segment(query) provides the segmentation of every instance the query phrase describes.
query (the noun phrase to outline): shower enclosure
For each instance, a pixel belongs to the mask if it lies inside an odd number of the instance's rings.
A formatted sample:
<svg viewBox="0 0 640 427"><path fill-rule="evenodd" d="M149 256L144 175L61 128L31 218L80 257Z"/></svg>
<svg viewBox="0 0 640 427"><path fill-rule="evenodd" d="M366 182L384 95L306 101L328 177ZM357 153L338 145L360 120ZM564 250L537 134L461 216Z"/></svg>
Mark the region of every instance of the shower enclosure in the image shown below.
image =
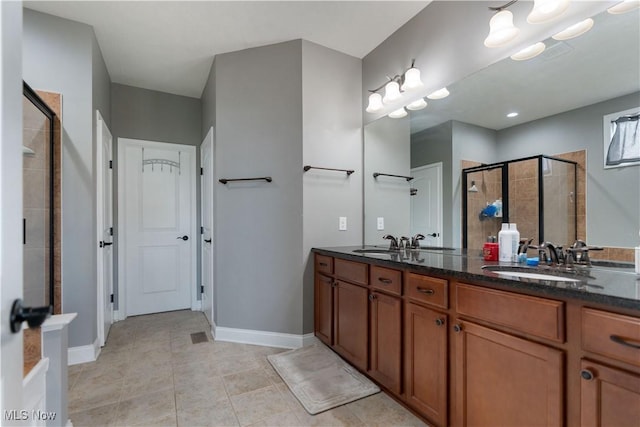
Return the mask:
<svg viewBox="0 0 640 427"><path fill-rule="evenodd" d="M23 89L23 233L24 275L24 305L32 307L54 306L54 195L54 113L32 88L24 82Z"/></svg>
<svg viewBox="0 0 640 427"><path fill-rule="evenodd" d="M463 247L472 250L480 250L490 236L497 236L502 223L516 223L522 239L533 239L534 244L546 241L565 246L573 243L577 237L576 185L577 163L571 161L544 155L529 157L463 169L462 173L463 203Z"/></svg>

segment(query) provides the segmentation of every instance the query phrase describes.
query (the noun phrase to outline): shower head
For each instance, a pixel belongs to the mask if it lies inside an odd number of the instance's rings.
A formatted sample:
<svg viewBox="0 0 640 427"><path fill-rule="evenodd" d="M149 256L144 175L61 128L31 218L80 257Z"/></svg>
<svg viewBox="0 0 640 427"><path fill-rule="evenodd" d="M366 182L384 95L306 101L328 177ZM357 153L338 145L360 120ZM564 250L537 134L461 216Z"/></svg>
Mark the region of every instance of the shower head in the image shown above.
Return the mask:
<svg viewBox="0 0 640 427"><path fill-rule="evenodd" d="M35 152L31 149L23 145L23 155L26 155L31 156L35 155Z"/></svg>
<svg viewBox="0 0 640 427"><path fill-rule="evenodd" d="M468 192L477 192L479 191L475 184L475 181L473 180L472 179L471 184L472 184L470 188L469 187Z"/></svg>

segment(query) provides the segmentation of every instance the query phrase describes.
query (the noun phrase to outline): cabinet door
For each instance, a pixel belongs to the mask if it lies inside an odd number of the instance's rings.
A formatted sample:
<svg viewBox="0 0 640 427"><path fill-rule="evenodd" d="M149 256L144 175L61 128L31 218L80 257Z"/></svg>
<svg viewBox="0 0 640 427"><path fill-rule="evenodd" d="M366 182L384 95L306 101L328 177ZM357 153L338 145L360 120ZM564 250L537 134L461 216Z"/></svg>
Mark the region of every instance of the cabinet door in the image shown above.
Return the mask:
<svg viewBox="0 0 640 427"><path fill-rule="evenodd" d="M405 386L407 403L439 426L447 426L447 325L447 316L436 311L411 303L405 303L405 345Z"/></svg>
<svg viewBox="0 0 640 427"><path fill-rule="evenodd" d="M369 374L387 388L397 394L401 394L401 315L402 303L400 298L391 296L376 292L372 292L369 296L370 302L370 367Z"/></svg>
<svg viewBox="0 0 640 427"><path fill-rule="evenodd" d="M330 346L333 344L333 336L332 332L333 326L333 279L324 275L316 273L315 278L315 335L326 344Z"/></svg>
<svg viewBox="0 0 640 427"><path fill-rule="evenodd" d="M611 368L582 359L581 366L581 426L585 427L610 426L640 426L640 376L616 369Z"/></svg>
<svg viewBox="0 0 640 427"><path fill-rule="evenodd" d="M456 426L559 426L563 424L563 355L562 351L503 333L468 322L459 322L454 327L456 360L455 365L456 391Z"/></svg>
<svg viewBox="0 0 640 427"><path fill-rule="evenodd" d="M367 369L368 353L368 289L342 281L337 281L334 290L334 349L355 366L364 371Z"/></svg>

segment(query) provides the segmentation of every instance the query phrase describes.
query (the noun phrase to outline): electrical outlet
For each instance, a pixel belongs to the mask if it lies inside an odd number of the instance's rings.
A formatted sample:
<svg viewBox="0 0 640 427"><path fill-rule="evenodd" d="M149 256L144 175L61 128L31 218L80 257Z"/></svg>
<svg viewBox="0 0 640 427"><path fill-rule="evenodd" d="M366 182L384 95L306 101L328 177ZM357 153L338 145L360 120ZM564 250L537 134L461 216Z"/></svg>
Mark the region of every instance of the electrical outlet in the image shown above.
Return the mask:
<svg viewBox="0 0 640 427"><path fill-rule="evenodd" d="M382 231L380 230L384 230L384 217L378 217L377 220L377 230Z"/></svg>
<svg viewBox="0 0 640 427"><path fill-rule="evenodd" d="M347 217L339 217L339 229L340 231L344 231L347 230Z"/></svg>

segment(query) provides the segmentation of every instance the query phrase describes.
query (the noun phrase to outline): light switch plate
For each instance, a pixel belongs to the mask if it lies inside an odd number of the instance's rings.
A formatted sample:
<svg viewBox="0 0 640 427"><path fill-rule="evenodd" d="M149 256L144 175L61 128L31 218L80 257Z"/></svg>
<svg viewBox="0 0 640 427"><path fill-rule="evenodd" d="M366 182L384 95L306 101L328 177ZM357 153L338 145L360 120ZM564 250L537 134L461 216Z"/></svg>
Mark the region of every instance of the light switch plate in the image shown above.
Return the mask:
<svg viewBox="0 0 640 427"><path fill-rule="evenodd" d="M378 217L377 220L377 230L382 231L380 230L384 230L384 217Z"/></svg>
<svg viewBox="0 0 640 427"><path fill-rule="evenodd" d="M339 217L339 229L340 231L344 231L347 230L347 217Z"/></svg>

